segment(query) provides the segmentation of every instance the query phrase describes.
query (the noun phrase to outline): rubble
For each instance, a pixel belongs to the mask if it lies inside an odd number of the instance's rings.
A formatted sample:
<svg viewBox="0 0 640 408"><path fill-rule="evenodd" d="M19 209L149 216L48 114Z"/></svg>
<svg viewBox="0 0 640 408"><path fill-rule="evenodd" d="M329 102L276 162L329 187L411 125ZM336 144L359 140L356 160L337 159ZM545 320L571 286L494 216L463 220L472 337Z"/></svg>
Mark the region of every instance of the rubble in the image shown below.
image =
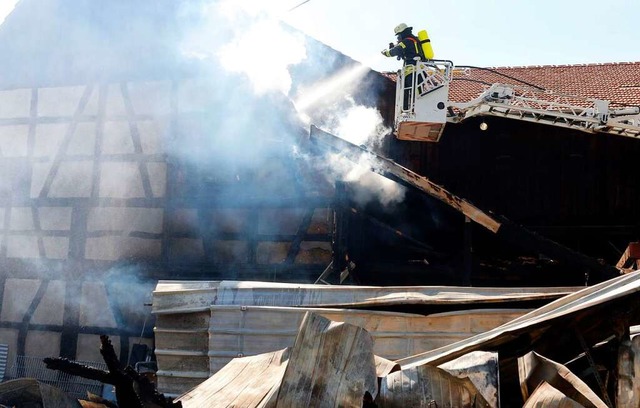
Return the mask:
<svg viewBox="0 0 640 408"><path fill-rule="evenodd" d="M178 395L199 384L215 373L235 357L266 353L292 346L304 314L310 311L332 320L354 324L367 330L374 339L374 353L384 358L395 360L431 350L494 328L530 311L534 304L545 303L579 288L471 288L449 287L373 287L290 284L267 282L184 282L160 281L154 291L153 310L156 316L155 333L155 354L159 363L158 386L163 393ZM403 307L412 313L385 311Z"/></svg>
<svg viewBox="0 0 640 408"><path fill-rule="evenodd" d="M179 408L181 403L173 403L171 399L157 392L153 383L146 377L138 373L130 366L123 368L107 335L100 336L101 344L100 352L108 368L108 372L69 361L63 358L45 358L44 362L49 369L61 371L81 377L100 381L105 384L112 384L115 388L116 399L119 407L144 408L150 407L167 408Z"/></svg>
<svg viewBox="0 0 640 408"><path fill-rule="evenodd" d="M325 407L339 406L348 407L361 407L366 394L372 397L377 395L377 367L373 352L373 339L364 329L350 324L333 322L319 315L307 314L304 318L293 348L252 357L235 359L203 384L177 399L185 407L225 406L248 407L292 407L296 406Z"/></svg>
<svg viewBox="0 0 640 408"><path fill-rule="evenodd" d="M333 322L310 309L303 309L305 314L292 347L253 356L236 358L199 385L176 399L187 406L217 406L224 404L246 407L313 406L374 406L381 407L434 406L487 407L512 406L578 406L599 408L633 406L639 394L635 372L635 352L638 341L631 342L629 328L640 321L638 294L640 283L638 271L572 293L492 329L434 350L391 361L374 355L374 337L361 327L348 323ZM606 349L619 350L612 360ZM378 380L372 383L370 377L368 373L374 373ZM266 324L274 319L264 319Z"/></svg>
<svg viewBox="0 0 640 408"><path fill-rule="evenodd" d="M80 408L82 405L62 391L56 388L40 382L34 379L22 378L0 383L0 406L17 407L25 407Z"/></svg>
<svg viewBox="0 0 640 408"><path fill-rule="evenodd" d="M603 401L578 377L570 371L563 365L545 358L534 352L531 352L518 359L519 375L523 400L528 401L548 400L559 401L573 400L584 407L595 408L607 408L609 404Z"/></svg>
<svg viewBox="0 0 640 408"><path fill-rule="evenodd" d="M467 303L457 304L463 310L424 316L395 312L314 307L211 305L206 309L185 307L170 301L164 314L157 308L160 327L167 322L203 325L207 349L201 353L206 357L226 343L215 343L216 335L221 340L233 330L221 324L224 313L231 312L230 321L254 327L277 325L271 336L280 334L288 346L276 349L277 343L258 341L268 351L230 359L229 363L205 376L193 388L171 398L159 393L148 380L130 367L122 369L107 336L101 336L101 351L109 371L87 367L62 359L45 359L47 367L115 385L118 407L202 407L232 406L249 408L306 407L368 407L389 408L413 406L436 407L498 407L502 406L589 407L596 408L637 406L639 381L636 377L638 337L631 338L632 326L640 323L640 270L566 295L534 310L520 312L501 324L435 349L401 358L388 359L377 354L376 349L389 353L398 352L400 343L386 343L385 336L407 340L433 329L433 319L443 318L444 325L459 325L461 316L487 312L480 309L470 309ZM0 386L0 404L13 404L20 399L69 398L33 380L13 380ZM257 293L251 293L252 283L236 285L235 296L226 298L229 303L236 301L273 302L283 290L271 292L271 297L253 296L273 290L267 283L253 283ZM95 407L116 406L96 398L92 401L73 401L71 406ZM296 297L298 303L320 303L318 296ZM185 338L177 343L201 344L187 330ZM158 336L158 342L168 344L178 331L168 331L168 337ZM159 379L163 371L170 377L164 359L159 359ZM238 344L244 337L230 337L226 342ZM311 286L291 293L314 293ZM290 337L291 325L298 325L294 336ZM257 335L256 329L250 329L244 336ZM418 291L413 299L427 300ZM364 303L372 304L371 298L362 297ZM283 297L280 302L292 302L292 298ZM279 322L290 329L277 329ZM466 288L471 297L476 288ZM329 296L330 288L319 291ZM387 288L387 295L399 298ZM431 290L444 293L447 289Z"/></svg>

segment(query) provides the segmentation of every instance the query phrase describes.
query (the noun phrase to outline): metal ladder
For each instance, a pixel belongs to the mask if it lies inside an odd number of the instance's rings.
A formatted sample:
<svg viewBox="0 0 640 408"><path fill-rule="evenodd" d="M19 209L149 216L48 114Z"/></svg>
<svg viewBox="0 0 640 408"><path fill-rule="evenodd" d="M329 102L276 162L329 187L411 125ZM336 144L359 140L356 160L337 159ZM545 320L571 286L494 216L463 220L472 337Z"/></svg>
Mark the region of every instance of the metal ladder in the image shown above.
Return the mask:
<svg viewBox="0 0 640 408"><path fill-rule="evenodd" d="M456 113L447 119L451 122L458 122L471 117L484 115L509 118L567 128L575 129L591 133L605 133L636 138L640 136L640 107L626 107L618 109L610 109L608 101L559 94L522 87L500 84L494 84L477 98L469 102L460 104L451 104Z"/></svg>

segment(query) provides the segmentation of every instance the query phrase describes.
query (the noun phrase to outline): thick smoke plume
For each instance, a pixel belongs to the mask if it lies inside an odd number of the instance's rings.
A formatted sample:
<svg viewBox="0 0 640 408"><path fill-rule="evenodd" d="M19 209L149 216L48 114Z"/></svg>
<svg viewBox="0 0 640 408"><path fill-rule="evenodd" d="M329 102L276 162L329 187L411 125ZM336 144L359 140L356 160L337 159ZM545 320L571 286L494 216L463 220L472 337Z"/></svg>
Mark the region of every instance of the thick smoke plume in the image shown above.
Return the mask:
<svg viewBox="0 0 640 408"><path fill-rule="evenodd" d="M234 90L227 87L217 93L230 96L222 105L224 113L216 116L216 131L210 133L233 135L233 140L222 140L216 136L216 149L222 148L228 157L233 157L234 166L260 166L271 159L273 145L265 146L264 138L282 141L287 139L291 149L299 141L300 131L296 127L304 128L305 134L311 123L354 144L376 148L390 131L383 123L382 117L375 107L359 105L352 96L353 92L365 92L360 86L369 69L361 64L353 64L334 72L333 61L327 50L309 49L302 34L282 24L277 17L286 9L275 4L271 6L258 2L223 1L204 4L197 10L185 10L197 14L200 22L186 37L183 47L183 54L209 62L214 76L230 79L234 84ZM392 182L372 173L364 155L361 163L355 164L332 155L315 162L321 164L318 170L325 175L330 183L338 179L360 184L358 199L363 203L376 199L386 204L402 200L404 190ZM259 124L261 135L245 126L257 117L256 112L266 109L274 113ZM303 82L295 82L291 75L294 71ZM267 106L273 103L280 103L280 110ZM248 111L255 114L242 117L241 112ZM265 126L273 132L269 135L264 133ZM307 75L313 70L317 75Z"/></svg>

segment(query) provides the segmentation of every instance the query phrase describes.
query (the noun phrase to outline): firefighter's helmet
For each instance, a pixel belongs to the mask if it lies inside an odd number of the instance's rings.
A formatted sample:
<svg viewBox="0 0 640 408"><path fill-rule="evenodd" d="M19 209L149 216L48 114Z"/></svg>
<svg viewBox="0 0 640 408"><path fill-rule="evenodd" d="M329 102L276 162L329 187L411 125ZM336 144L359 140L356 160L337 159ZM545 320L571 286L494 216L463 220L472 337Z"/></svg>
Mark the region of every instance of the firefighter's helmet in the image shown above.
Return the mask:
<svg viewBox="0 0 640 408"><path fill-rule="evenodd" d="M405 23L402 23L400 24L394 28L394 33L397 35L408 29L412 30L412 27L408 27Z"/></svg>

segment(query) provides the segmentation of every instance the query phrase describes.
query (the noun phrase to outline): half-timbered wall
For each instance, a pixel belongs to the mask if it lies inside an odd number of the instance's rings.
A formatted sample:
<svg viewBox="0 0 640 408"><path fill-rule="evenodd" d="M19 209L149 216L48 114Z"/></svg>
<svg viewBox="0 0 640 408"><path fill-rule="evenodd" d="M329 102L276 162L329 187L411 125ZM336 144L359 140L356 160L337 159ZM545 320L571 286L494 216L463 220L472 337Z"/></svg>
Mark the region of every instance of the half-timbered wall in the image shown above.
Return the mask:
<svg viewBox="0 0 640 408"><path fill-rule="evenodd" d="M154 281L160 278L215 279L308 280L321 273L331 259L329 200L300 180L300 171L289 155L290 139L274 137L273 130L244 145L245 152L257 165L247 169L227 156L220 129L211 125L211 88L199 80L98 83L74 86L0 90L0 334L0 343L9 344L9 361L16 355L61 356L88 361L100 360L98 335L108 334L124 360L135 343L152 341L148 304ZM256 151L269 151L270 156L256 161L250 146L257 144ZM195 161L187 152L201 152ZM265 130L265 123L255 123L255 128ZM242 133L229 135L241 139Z"/></svg>

